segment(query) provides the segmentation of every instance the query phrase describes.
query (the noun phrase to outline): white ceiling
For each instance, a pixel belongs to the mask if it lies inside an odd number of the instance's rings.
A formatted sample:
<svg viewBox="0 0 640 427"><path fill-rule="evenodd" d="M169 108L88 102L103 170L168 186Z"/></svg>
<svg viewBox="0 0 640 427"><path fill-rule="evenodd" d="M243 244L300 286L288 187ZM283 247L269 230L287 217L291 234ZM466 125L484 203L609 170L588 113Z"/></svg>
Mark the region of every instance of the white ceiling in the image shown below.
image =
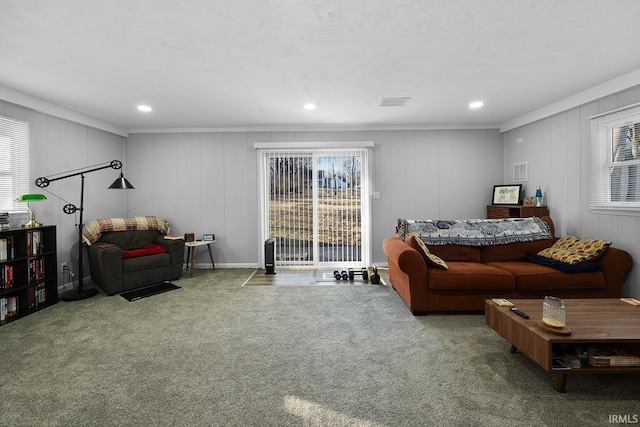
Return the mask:
<svg viewBox="0 0 640 427"><path fill-rule="evenodd" d="M100 0L3 0L0 4L0 86L14 90L129 129L172 128L316 128L491 127L640 69L640 2L636 0L260 0ZM383 97L412 97L405 107L379 107ZM149 104L155 111L144 115L135 109L139 103ZM468 103L483 99L485 108L470 111ZM301 108L306 101L318 104L314 112Z"/></svg>

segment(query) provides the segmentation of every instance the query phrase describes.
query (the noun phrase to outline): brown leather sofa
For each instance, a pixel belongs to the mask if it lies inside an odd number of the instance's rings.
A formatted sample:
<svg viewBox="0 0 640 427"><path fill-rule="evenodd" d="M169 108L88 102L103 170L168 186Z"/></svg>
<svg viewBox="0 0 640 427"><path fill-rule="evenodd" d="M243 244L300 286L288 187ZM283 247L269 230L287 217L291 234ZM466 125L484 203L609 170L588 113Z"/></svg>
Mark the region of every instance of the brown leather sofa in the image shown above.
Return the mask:
<svg viewBox="0 0 640 427"><path fill-rule="evenodd" d="M599 271L566 273L555 268L526 261L527 254L534 254L553 245L557 238L489 246L429 245L428 250L446 262L448 270L428 266L412 235L402 240L399 236L385 238L383 248L388 258L389 276L392 285L414 315L422 315L431 312L452 312L483 311L485 299L498 297L509 298L540 298L549 295L565 298L596 298L621 297L624 280L632 268L633 260L628 252L610 246L597 261ZM554 230L551 218L541 217L549 226L554 237Z"/></svg>

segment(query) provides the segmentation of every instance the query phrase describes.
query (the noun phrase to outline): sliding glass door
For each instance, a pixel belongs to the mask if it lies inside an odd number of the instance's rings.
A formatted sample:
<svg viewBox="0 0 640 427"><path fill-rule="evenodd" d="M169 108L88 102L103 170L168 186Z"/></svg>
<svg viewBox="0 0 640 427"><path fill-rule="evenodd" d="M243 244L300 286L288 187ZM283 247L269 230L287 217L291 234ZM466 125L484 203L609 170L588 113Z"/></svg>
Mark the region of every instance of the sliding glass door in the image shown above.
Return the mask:
<svg viewBox="0 0 640 427"><path fill-rule="evenodd" d="M275 239L275 258L277 266L312 266L316 267L355 268L366 266L369 262L369 205L367 171L368 153L366 149L316 149L299 151L285 150L261 150L262 170L264 174L262 187L263 213L263 237Z"/></svg>

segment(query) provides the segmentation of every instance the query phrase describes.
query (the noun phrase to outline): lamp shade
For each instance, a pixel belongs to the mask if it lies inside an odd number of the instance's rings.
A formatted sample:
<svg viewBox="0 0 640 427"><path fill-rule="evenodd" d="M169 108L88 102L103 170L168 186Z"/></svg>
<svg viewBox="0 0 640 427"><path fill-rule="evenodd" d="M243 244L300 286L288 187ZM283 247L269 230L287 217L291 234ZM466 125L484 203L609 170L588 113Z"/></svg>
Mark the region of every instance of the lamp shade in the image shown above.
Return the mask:
<svg viewBox="0 0 640 427"><path fill-rule="evenodd" d="M135 187L125 178L124 177L122 173L120 173L120 177L115 180L108 188L111 189L135 189Z"/></svg>
<svg viewBox="0 0 640 427"><path fill-rule="evenodd" d="M19 202L29 202L45 200L47 199L45 195L43 194L37 194L33 193L35 194L23 194L19 196L16 200Z"/></svg>

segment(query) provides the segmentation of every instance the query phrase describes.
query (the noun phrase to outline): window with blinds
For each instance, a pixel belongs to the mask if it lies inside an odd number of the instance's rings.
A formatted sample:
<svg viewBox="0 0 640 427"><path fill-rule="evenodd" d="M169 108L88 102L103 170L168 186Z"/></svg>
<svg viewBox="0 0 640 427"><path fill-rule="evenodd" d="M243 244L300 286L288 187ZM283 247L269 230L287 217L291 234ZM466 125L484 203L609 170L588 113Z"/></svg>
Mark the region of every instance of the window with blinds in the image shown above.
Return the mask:
<svg viewBox="0 0 640 427"><path fill-rule="evenodd" d="M592 149L590 175L590 209L640 211L640 184L638 170L640 163L639 143L640 137L640 105L601 115L591 118Z"/></svg>
<svg viewBox="0 0 640 427"><path fill-rule="evenodd" d="M306 150L261 150L263 183L263 237L275 239L275 258L278 266L316 266L359 267L368 264L369 220L369 209L367 177L368 149L310 149Z"/></svg>
<svg viewBox="0 0 640 427"><path fill-rule="evenodd" d="M18 205L16 199L20 194L29 193L29 123L7 118L0 117L0 211L4 211L13 212L22 210L26 210L24 204Z"/></svg>

